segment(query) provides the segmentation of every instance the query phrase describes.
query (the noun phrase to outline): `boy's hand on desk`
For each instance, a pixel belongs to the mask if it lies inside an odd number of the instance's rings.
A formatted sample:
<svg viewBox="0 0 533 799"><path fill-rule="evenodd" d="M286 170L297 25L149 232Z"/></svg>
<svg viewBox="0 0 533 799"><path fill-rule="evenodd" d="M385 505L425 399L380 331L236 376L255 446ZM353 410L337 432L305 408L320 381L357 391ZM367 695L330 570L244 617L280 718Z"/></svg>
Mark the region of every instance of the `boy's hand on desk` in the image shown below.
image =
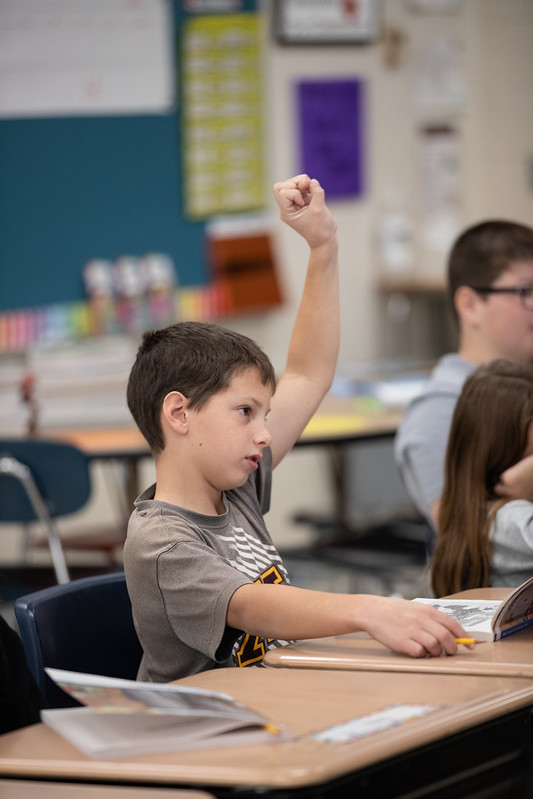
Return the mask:
<svg viewBox="0 0 533 799"><path fill-rule="evenodd" d="M280 218L305 238L311 249L336 240L337 223L326 204L324 191L316 179L311 179L307 174L302 174L283 182L275 183L273 188L275 197L280 209Z"/></svg>
<svg viewBox="0 0 533 799"><path fill-rule="evenodd" d="M468 634L463 629L454 619L430 606L406 600L375 596L365 596L363 615L364 628L368 634L392 650L412 657L439 656L443 654L452 655L457 652L456 638L467 638Z"/></svg>

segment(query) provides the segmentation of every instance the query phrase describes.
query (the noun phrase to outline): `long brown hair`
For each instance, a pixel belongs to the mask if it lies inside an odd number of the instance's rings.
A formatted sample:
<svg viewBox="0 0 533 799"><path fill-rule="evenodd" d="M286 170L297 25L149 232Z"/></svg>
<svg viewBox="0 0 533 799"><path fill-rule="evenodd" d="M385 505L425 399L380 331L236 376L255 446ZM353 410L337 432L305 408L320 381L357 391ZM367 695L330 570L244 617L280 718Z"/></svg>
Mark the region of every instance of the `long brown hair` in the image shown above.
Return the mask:
<svg viewBox="0 0 533 799"><path fill-rule="evenodd" d="M445 482L440 504L435 551L432 560L432 584L436 597L466 589L490 585L491 563L491 548L489 538L490 523L496 510L505 502L494 492L501 473L521 459L527 446L529 426L533 420L533 366L516 364L503 360L497 360L476 370L466 381L456 406L449 435L445 464Z"/></svg>

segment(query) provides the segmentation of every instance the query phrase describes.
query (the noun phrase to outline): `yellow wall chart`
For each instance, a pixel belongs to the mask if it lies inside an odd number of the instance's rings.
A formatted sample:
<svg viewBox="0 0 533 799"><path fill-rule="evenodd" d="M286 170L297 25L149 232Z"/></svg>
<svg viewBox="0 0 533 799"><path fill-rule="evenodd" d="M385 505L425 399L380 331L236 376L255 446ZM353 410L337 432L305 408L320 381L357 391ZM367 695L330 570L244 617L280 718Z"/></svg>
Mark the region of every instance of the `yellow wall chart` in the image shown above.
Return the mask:
<svg viewBox="0 0 533 799"><path fill-rule="evenodd" d="M189 18L184 25L181 51L184 200L186 216L193 219L203 219L217 214L258 209L264 205L264 194L261 81L259 35L260 22L256 13Z"/></svg>

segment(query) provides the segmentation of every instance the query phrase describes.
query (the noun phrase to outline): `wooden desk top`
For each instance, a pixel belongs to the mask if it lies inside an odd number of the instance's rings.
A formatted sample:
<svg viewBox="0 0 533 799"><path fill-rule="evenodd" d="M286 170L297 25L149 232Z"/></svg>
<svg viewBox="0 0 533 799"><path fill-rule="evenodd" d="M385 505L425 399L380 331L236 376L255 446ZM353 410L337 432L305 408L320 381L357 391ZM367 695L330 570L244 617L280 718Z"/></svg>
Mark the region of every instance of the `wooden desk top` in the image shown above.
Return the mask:
<svg viewBox="0 0 533 799"><path fill-rule="evenodd" d="M402 275L382 275L378 278L377 285L378 290L384 293L428 294L446 295L446 280L443 272L436 274L420 274L414 273Z"/></svg>
<svg viewBox="0 0 533 799"><path fill-rule="evenodd" d="M472 674L508 677L533 677L533 630L530 628L503 640L479 644L472 650L460 646L457 654L451 657L428 658L412 658L392 652L375 640L366 638L324 638L297 642L281 649L269 652L265 658L267 666L318 669L354 670L422 673Z"/></svg>
<svg viewBox="0 0 533 799"><path fill-rule="evenodd" d="M296 446L306 445L346 443L384 437L390 437L395 434L403 415L403 408L388 408L363 409L356 398L339 397L331 395L327 395L316 413L309 422L298 441Z"/></svg>
<svg viewBox="0 0 533 799"><path fill-rule="evenodd" d="M260 711L277 723L285 725L295 738L291 741L150 755L106 761L91 760L45 725L38 724L0 736L0 776L40 779L80 780L140 784L226 786L256 786L287 789L319 784L379 762L533 704L533 684L532 680L438 674L427 674L422 681L420 675L371 672L249 668L245 669L220 669L202 673L182 680L182 684L227 692ZM437 706L436 710L393 727L344 743L328 743L311 738L311 734L352 719L382 710L393 703Z"/></svg>
<svg viewBox="0 0 533 799"><path fill-rule="evenodd" d="M533 628L529 628L502 640L479 644L472 650L460 646L458 653L451 657L430 658L412 658L392 652L376 640L368 638L337 637L303 640L269 652L265 657L265 663L272 667L284 667L316 669L352 670L485 675L508 677L533 677ZM510 592L505 588L473 589L452 595L456 598L468 597L474 599L501 600Z"/></svg>
<svg viewBox="0 0 533 799"><path fill-rule="evenodd" d="M469 589L449 595L452 598L456 598L481 599L491 601L502 601L508 596L512 589L500 587L491 587L487 588L481 588Z"/></svg>
<svg viewBox="0 0 533 799"><path fill-rule="evenodd" d="M49 437L64 441L73 445L84 451L88 456L96 459L117 458L137 458L150 456L150 451L147 442L137 428L113 429L70 429L51 431L42 437Z"/></svg>
<svg viewBox="0 0 533 799"><path fill-rule="evenodd" d="M189 790L150 788L103 785L86 785L69 783L17 780L0 780L0 799L44 799L214 799L214 795L198 790Z"/></svg>

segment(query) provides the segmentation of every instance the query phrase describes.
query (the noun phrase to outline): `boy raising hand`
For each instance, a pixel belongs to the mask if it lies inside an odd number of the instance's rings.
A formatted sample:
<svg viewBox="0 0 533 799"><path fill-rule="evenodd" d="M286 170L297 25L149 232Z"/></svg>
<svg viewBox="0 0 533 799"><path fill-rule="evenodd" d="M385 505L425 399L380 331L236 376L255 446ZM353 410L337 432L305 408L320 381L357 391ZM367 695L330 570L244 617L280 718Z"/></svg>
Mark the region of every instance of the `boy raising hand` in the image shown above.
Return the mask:
<svg viewBox="0 0 533 799"><path fill-rule="evenodd" d="M259 665L266 651L294 639L326 636L364 630L394 650L417 656L456 653L455 638L467 635L457 623L429 606L386 597L332 594L293 587L263 520L269 506L272 471L297 440L332 383L339 345L337 227L319 183L303 174L273 186L282 220L305 238L310 251L303 292L290 341L286 367L278 385L269 359L253 340L211 323L183 322L144 335L128 383L128 405L156 460L156 482L136 499L124 552L124 564L136 628L144 650L138 678L151 681L169 681L217 666Z"/></svg>

